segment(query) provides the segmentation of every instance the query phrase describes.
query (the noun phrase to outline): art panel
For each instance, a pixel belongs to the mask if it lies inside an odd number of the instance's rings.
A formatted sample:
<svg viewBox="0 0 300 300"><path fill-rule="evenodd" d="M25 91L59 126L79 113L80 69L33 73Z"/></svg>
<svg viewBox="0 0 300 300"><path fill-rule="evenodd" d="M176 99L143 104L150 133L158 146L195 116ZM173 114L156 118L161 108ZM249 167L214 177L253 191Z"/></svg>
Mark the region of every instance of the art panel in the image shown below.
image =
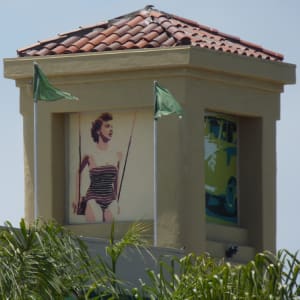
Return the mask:
<svg viewBox="0 0 300 300"><path fill-rule="evenodd" d="M237 118L229 115L216 113L205 113L205 120L205 185L206 207L206 214L208 221L221 223L238 224L238 178L237 174L238 154L238 123Z"/></svg>
<svg viewBox="0 0 300 300"><path fill-rule="evenodd" d="M152 220L153 216L153 115L151 110L141 110L137 111L111 111L74 113L70 114L68 120L68 130L69 134L68 145L68 173L69 183L67 212L69 224L95 223L102 222Z"/></svg>

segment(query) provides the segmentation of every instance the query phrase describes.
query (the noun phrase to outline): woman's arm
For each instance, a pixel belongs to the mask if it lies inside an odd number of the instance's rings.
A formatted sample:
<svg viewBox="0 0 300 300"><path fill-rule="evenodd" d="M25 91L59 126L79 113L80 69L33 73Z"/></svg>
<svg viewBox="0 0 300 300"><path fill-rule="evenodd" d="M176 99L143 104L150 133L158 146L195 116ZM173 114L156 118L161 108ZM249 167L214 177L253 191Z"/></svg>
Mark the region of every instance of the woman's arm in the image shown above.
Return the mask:
<svg viewBox="0 0 300 300"><path fill-rule="evenodd" d="M86 166L87 165L89 165L89 159L90 159L88 155L86 155L81 162L78 174L81 175L81 173L84 169Z"/></svg>

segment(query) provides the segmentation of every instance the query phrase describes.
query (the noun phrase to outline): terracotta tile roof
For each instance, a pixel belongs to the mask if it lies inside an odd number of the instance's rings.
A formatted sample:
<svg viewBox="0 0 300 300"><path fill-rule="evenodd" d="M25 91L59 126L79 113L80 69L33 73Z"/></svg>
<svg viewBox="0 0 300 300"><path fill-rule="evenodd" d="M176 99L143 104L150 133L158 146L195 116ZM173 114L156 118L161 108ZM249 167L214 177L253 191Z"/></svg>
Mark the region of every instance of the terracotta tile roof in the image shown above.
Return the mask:
<svg viewBox="0 0 300 300"><path fill-rule="evenodd" d="M168 47L174 47L182 45L188 45L220 51L275 61L283 61L283 55L265 49L260 46L240 39L240 38L220 32L217 30L200 24L194 21L190 20L171 14L156 10L150 5L142 9L116 18L108 21L99 23L92 26L82 27L76 30L69 32L60 34L54 38L42 41L28 47L16 51L19 56L39 56L54 55L76 53L131 49Z"/></svg>

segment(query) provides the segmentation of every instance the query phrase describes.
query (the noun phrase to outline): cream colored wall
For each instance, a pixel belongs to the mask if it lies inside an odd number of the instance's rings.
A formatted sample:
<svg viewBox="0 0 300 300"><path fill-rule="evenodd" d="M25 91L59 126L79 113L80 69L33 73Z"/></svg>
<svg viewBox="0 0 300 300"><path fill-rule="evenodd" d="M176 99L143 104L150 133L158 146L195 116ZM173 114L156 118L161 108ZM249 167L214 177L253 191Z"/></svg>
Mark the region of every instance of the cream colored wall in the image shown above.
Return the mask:
<svg viewBox="0 0 300 300"><path fill-rule="evenodd" d="M200 117L199 124L203 118L203 112L207 110L221 112L239 116L239 125L240 129L239 136L240 141L239 150L239 201L240 219L239 223L241 227L249 229L249 245L253 247L258 251L265 249L274 251L276 247L276 139L275 131L276 129L276 120L279 119L279 98L276 91L263 90L264 87L258 85L257 88L249 87L246 80L242 86L240 78L231 81L215 82L203 78L199 79L195 78L189 81L190 86L189 88L191 103L191 110ZM201 142L204 139L199 137L200 127L193 131L193 125L195 125L197 116L194 121L187 129L186 134L191 134L191 140L196 140L198 137ZM197 160L197 151L191 151L188 157L193 165ZM198 182L203 182L203 175L198 175ZM200 211L204 211L205 207L203 203ZM201 186L200 190L204 192L204 187ZM196 105L195 98L199 98ZM200 170L204 169L201 164ZM204 157L203 152L200 157ZM197 176L196 169L194 175ZM190 173L190 177L195 176ZM200 148L204 148L203 144Z"/></svg>
<svg viewBox="0 0 300 300"><path fill-rule="evenodd" d="M275 151L276 135L275 121L279 119L280 109L279 97L284 84L295 82L295 67L289 64L277 63L190 47L180 47L175 49L156 49L75 55L65 55L37 58L36 59L53 84L60 88L71 92L82 100L78 102L59 101L54 103L39 103L39 170L40 178L39 187L40 215L46 218L54 218L77 233L84 235L106 237L109 233L109 224L67 225L64 212L66 190L65 149L65 116L70 112L111 110L151 109L153 105L152 80L158 80L161 85L170 89L178 101L183 105L185 115L182 121L173 116L159 120L158 125L158 246L184 248L188 251L204 251L206 247L206 233L204 183L204 111L209 110L233 114L240 117L240 225L249 230L249 244L257 250L268 249L275 250L276 218L276 155ZM31 84L32 70L32 58L5 59L5 76L16 80L21 95L20 106L24 121L25 201L25 214L28 221L33 220L33 108ZM118 235L128 229L129 222L121 222L117 224ZM152 149L149 149L149 159L152 160Z"/></svg>

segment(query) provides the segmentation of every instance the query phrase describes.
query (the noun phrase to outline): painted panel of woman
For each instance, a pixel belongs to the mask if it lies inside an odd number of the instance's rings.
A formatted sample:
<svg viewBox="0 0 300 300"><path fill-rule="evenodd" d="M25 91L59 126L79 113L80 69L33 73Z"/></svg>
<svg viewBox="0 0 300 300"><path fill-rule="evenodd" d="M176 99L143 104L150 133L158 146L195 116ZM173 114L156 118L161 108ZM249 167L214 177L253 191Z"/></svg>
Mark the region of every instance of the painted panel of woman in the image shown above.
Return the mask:
<svg viewBox="0 0 300 300"><path fill-rule="evenodd" d="M77 177L76 192L76 199L80 199L74 206L74 212L78 214L84 214L88 222L94 222L99 220L99 211L103 212L101 218L103 222L108 222L112 221L113 217L109 207L113 200L119 201L118 196L118 184L120 165L122 158L122 152L115 152L110 150L110 144L113 134L112 114L105 112L98 117L92 124L91 129L91 136L96 146L92 152L85 155L81 161ZM80 191L81 173L87 166L89 170L90 183L85 196L81 198ZM119 212L119 204L118 206L118 214Z"/></svg>

